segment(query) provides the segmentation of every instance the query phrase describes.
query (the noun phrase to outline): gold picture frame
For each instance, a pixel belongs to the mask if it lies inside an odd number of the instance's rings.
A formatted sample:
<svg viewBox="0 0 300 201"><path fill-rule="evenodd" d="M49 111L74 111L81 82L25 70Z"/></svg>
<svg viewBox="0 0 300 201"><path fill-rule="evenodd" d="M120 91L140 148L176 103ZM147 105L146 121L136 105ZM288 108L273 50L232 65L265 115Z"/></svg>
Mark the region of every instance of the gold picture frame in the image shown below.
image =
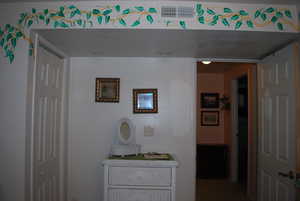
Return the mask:
<svg viewBox="0 0 300 201"><path fill-rule="evenodd" d="M133 113L158 113L158 90L156 89L133 89Z"/></svg>
<svg viewBox="0 0 300 201"><path fill-rule="evenodd" d="M96 78L95 97L95 101L98 102L112 102L114 103L119 102L120 78Z"/></svg>
<svg viewBox="0 0 300 201"><path fill-rule="evenodd" d="M219 126L219 111L201 111L201 126Z"/></svg>

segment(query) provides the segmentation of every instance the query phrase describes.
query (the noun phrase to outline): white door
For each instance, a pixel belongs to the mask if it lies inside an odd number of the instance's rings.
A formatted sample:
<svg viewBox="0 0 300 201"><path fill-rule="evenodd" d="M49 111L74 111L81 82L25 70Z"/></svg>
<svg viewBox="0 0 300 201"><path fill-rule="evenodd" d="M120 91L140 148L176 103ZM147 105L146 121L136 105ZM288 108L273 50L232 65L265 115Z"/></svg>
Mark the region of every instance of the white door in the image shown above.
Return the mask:
<svg viewBox="0 0 300 201"><path fill-rule="evenodd" d="M37 61L36 72L34 116L33 152L33 201L60 201L60 165L60 127L61 117L62 95L63 60L48 51L42 47L37 48Z"/></svg>
<svg viewBox="0 0 300 201"><path fill-rule="evenodd" d="M296 117L295 108L296 104L295 99L294 73L295 67L293 56L293 46L289 46L264 60L258 67L259 96L259 136L258 141L259 145L258 166L258 201L295 201L294 175L296 170L296 128L295 121Z"/></svg>

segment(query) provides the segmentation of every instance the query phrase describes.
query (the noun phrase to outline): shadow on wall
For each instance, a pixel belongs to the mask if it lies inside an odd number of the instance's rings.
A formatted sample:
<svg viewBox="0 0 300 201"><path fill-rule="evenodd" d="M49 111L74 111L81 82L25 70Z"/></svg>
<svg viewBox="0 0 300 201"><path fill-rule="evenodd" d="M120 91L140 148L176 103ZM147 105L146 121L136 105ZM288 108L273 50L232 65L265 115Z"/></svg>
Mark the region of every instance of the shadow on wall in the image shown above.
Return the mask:
<svg viewBox="0 0 300 201"><path fill-rule="evenodd" d="M3 188L1 183L0 185L0 201L3 201L4 199Z"/></svg>

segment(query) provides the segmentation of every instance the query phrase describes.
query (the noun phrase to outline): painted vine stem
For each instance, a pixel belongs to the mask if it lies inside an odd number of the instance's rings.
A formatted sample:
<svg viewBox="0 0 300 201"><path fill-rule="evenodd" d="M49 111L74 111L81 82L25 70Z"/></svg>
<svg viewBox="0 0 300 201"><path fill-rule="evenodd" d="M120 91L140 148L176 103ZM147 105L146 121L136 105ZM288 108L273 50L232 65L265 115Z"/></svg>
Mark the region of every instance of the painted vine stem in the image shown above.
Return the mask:
<svg viewBox="0 0 300 201"><path fill-rule="evenodd" d="M60 6L58 10L50 9L45 9L39 12L34 8L28 13L21 13L18 22L16 26L11 25L7 23L2 29L0 26L0 45L9 61L11 63L13 62L15 57L14 53L18 40L23 39L28 41L30 45L29 51L29 55L33 55L34 51L33 43L30 39L25 33L24 29L28 29L34 24L38 24L42 23L47 26L51 26L54 28L66 28L79 27L84 28L89 27L93 27L95 21L100 24L118 23L123 26L128 26L135 27L141 24L141 19L145 16L146 21L151 24L154 22L153 14L157 13L157 10L154 8L150 8L146 9L141 6L137 6L132 8L128 8L121 10L121 5L115 5L114 7L96 8L88 11L86 10L82 10L72 4L71 6ZM137 17L132 23L128 25L126 20L129 15L133 15Z"/></svg>
<svg viewBox="0 0 300 201"><path fill-rule="evenodd" d="M142 19L146 21L146 23L153 24L155 18L158 12L157 12L156 8L146 8L142 6L138 6L122 9L120 5L110 6L88 10L82 10L74 5L62 6L57 9L45 9L38 11L33 7L30 12L25 12L20 14L17 25L6 24L4 27L0 27L0 46L2 47L5 57L7 57L10 63L14 62L15 54L15 50L17 43L20 39L28 41L29 45L29 55L34 55L34 48L33 43L27 35L25 31L30 28L33 24L42 24L56 28L64 28L64 29L76 27L84 28L89 27L93 27L94 23L103 24L118 24L125 27L127 26L136 27L140 25ZM277 28L278 30L283 31L286 25L292 26L295 29L300 29L293 24L291 20L293 17L291 11L287 9L280 9L271 7L258 9L253 14L249 14L245 9L234 11L230 8L223 8L223 12L219 13L213 8L205 7L201 4L196 4L195 8L195 12L197 16L197 21L201 24L213 26L220 24L226 27L233 27L237 30L244 26L251 28L268 26L273 23ZM167 20L165 22L166 26L174 25L185 29L187 28L186 21L182 20L176 21ZM131 21L127 20L129 16L134 16L135 20Z"/></svg>
<svg viewBox="0 0 300 201"><path fill-rule="evenodd" d="M284 29L284 25L288 25L293 27L295 30L300 29L289 20L293 20L293 16L291 11L287 9L280 9L271 7L265 8L261 8L257 10L251 15L244 9L239 10L234 12L231 8L223 8L223 12L221 14L217 12L212 8L205 8L200 4L196 4L196 11L199 24L207 24L213 26L217 25L219 23L223 24L225 27L229 27L233 26L236 30L241 28L243 25L253 29L253 28L258 27L264 27L273 23L277 28L278 30L283 31Z"/></svg>

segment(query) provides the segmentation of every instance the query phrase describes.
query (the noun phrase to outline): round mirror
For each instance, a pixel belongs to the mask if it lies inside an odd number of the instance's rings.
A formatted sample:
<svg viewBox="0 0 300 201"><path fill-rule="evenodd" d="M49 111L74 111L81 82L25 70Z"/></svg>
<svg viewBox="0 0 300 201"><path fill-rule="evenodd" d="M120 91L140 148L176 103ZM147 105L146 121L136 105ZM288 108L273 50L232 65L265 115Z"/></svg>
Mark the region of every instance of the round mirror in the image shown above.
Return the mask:
<svg viewBox="0 0 300 201"><path fill-rule="evenodd" d="M127 144L125 145L132 143L132 140L134 140L134 133L133 135L134 130L132 122L128 118L124 118L120 120L118 124L118 140L120 144Z"/></svg>
<svg viewBox="0 0 300 201"><path fill-rule="evenodd" d="M120 134L123 139L127 141L129 139L130 135L130 130L129 126L127 122L122 122L121 126L120 127Z"/></svg>

